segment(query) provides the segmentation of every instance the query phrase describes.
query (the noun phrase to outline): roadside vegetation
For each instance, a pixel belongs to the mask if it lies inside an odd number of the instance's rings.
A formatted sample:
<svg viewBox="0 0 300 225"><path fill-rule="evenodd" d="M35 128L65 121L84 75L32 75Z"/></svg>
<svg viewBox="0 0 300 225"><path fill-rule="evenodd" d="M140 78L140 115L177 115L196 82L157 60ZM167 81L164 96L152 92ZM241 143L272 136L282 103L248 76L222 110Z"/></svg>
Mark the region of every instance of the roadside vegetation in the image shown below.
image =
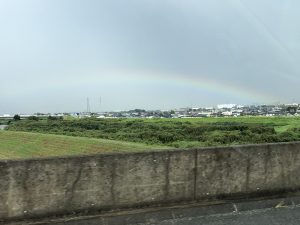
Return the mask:
<svg viewBox="0 0 300 225"><path fill-rule="evenodd" d="M121 141L128 142L142 143L148 146L154 145L181 148L191 148L209 146L219 146L241 144L262 143L300 141L300 118L294 117L248 117L226 118L204 118L182 119L102 119L90 118L73 120L69 118L67 120L62 118L50 118L41 120L34 118L12 122L7 129L11 131L20 131L83 137Z"/></svg>

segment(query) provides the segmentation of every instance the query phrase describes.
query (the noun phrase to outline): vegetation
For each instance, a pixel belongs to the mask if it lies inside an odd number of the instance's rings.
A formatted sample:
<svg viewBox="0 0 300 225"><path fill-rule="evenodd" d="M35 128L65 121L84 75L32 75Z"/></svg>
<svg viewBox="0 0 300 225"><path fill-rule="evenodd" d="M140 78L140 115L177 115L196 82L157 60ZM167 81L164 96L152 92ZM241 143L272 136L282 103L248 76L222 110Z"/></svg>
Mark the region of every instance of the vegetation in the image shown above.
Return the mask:
<svg viewBox="0 0 300 225"><path fill-rule="evenodd" d="M7 119L0 119L0 125L8 125L11 121Z"/></svg>
<svg viewBox="0 0 300 225"><path fill-rule="evenodd" d="M17 121L21 119L20 115L16 114L16 116L15 114L13 118L16 122Z"/></svg>
<svg viewBox="0 0 300 225"><path fill-rule="evenodd" d="M112 152L120 152L137 151L149 149L164 149L160 146L149 146L144 144L116 141L79 137L71 137L59 135L46 134L42 134L23 132L0 131L0 159L9 159L28 158L39 157L60 156L84 154L90 154Z"/></svg>
<svg viewBox="0 0 300 225"><path fill-rule="evenodd" d="M86 137L124 141L142 143L150 145L159 145L184 148L240 144L278 142L284 142L300 140L300 118L294 117L239 117L237 118L205 118L183 119L101 119L91 118L72 120L68 120L48 118L47 120L27 120L15 121L11 123L8 129L12 131L22 131Z"/></svg>

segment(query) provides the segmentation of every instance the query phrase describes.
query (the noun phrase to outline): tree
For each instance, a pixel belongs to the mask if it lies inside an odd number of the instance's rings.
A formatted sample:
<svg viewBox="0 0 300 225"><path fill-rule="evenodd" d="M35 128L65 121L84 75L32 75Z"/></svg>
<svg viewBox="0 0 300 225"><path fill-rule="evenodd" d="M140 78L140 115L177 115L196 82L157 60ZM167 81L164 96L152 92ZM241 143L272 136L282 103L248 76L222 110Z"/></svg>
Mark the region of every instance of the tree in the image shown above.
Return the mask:
<svg viewBox="0 0 300 225"><path fill-rule="evenodd" d="M21 119L20 115L16 114L16 116L15 114L13 118L16 122L17 121Z"/></svg>
<svg viewBox="0 0 300 225"><path fill-rule="evenodd" d="M291 114L295 114L297 111L298 106L288 106L286 110L287 112Z"/></svg>

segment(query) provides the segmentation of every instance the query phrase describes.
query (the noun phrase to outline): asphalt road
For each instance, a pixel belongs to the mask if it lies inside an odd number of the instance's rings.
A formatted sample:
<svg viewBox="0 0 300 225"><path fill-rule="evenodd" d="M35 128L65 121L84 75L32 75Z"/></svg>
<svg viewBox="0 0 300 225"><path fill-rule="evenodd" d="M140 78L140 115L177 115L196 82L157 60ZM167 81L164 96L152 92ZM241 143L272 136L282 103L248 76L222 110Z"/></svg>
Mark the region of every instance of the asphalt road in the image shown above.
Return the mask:
<svg viewBox="0 0 300 225"><path fill-rule="evenodd" d="M173 219L167 220L157 223L145 223L145 225L155 224L158 225L219 225L300 225L300 207L298 206L296 207L287 207L266 209L254 210L250 211L246 211L238 213L235 212L231 213L214 215L195 217L188 217L180 219Z"/></svg>
<svg viewBox="0 0 300 225"><path fill-rule="evenodd" d="M13 225L53 225L51 224L60 225L300 225L300 196L294 196L285 198L265 199L252 201L236 202L226 202L219 204L206 205L194 204L171 207L167 207L148 209L144 209L129 211L124 211L95 215L74 217L52 218L34 221L17 221L5 223L0 223L0 224Z"/></svg>

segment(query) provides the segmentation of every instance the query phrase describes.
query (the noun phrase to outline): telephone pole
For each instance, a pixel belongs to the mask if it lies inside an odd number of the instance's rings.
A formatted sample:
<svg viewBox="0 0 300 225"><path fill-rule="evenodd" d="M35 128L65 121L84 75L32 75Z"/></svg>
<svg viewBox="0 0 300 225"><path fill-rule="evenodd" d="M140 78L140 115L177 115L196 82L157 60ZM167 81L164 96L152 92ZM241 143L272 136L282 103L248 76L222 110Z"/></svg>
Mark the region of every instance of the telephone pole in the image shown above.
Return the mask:
<svg viewBox="0 0 300 225"><path fill-rule="evenodd" d="M101 112L101 107L102 99L100 95L99 102L99 112Z"/></svg>
<svg viewBox="0 0 300 225"><path fill-rule="evenodd" d="M89 115L90 111L90 105L89 98L87 98L87 112Z"/></svg>

